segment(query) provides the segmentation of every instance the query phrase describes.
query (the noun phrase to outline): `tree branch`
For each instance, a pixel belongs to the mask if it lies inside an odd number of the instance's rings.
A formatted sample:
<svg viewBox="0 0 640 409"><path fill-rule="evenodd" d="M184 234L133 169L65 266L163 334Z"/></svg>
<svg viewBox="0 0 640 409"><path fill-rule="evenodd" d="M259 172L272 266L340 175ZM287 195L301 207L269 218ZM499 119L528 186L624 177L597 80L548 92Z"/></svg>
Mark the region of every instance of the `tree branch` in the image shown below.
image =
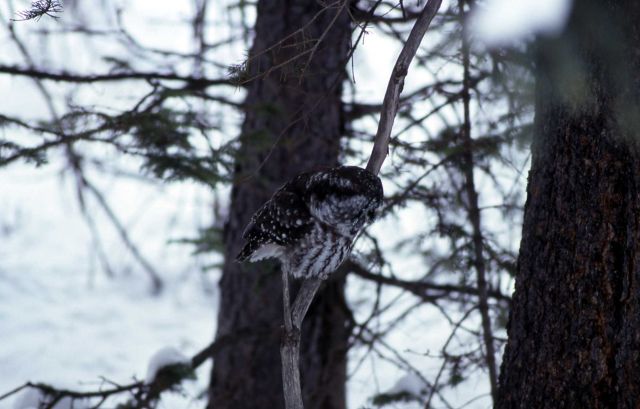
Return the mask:
<svg viewBox="0 0 640 409"><path fill-rule="evenodd" d="M145 258L137 247L130 238L126 229L111 208L101 191L82 174L79 174L79 181L81 186L89 189L116 229L122 241L134 257L148 274L152 284L152 292L156 295L160 293L164 285L160 276L150 262Z"/></svg>
<svg viewBox="0 0 640 409"><path fill-rule="evenodd" d="M448 284L439 284L420 281L403 280L398 278L385 276L371 272L354 261L346 261L345 266L349 271L362 278L380 284L388 285L403 289L426 301L431 302L438 299L444 294L455 293L467 295L478 296L480 291L476 288L462 285ZM488 290L486 295L498 301L502 301L511 304L511 298L497 290ZM431 294L428 292L439 292L435 294Z"/></svg>
<svg viewBox="0 0 640 409"><path fill-rule="evenodd" d="M205 88L210 86L223 85L231 85L238 86L228 79L213 79L201 77L185 76L172 73L144 72L120 72L105 74L86 74L72 73L64 71L57 72L45 71L32 67L22 67L14 65L0 65L0 73L3 73L18 76L25 76L34 79L48 80L58 82L85 83L104 82L128 80L173 80L187 82L192 88Z"/></svg>
<svg viewBox="0 0 640 409"><path fill-rule="evenodd" d="M414 20L420 16L419 12L409 10L409 11L404 10L403 16L395 17L391 17L387 15L369 15L369 11L361 9L362 8L355 7L351 12L354 18L358 21L365 21L373 23L384 23L389 24L410 22L408 21Z"/></svg>
<svg viewBox="0 0 640 409"><path fill-rule="evenodd" d="M399 98L404 85L404 80L408 72L409 65L414 57L421 42L430 24L441 5L442 0L429 0L413 27L405 44L396 62L389 80L383 103L378 129L370 158L368 163L366 169L377 175L388 153L388 149L389 141L393 125L399 104Z"/></svg>

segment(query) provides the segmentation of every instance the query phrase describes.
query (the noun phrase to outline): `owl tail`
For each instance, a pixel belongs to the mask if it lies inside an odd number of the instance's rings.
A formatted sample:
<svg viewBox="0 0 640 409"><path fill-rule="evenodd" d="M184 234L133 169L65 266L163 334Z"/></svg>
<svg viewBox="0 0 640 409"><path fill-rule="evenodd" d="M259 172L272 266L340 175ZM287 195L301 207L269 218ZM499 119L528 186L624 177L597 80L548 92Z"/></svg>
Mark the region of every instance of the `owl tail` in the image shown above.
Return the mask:
<svg viewBox="0 0 640 409"><path fill-rule="evenodd" d="M283 255L284 249L283 247L275 243L269 242L260 244L248 242L235 259L240 262L248 260L248 261L253 262L268 258L279 258Z"/></svg>
<svg viewBox="0 0 640 409"><path fill-rule="evenodd" d="M254 246L251 245L251 243L246 243L242 250L236 255L235 260L237 262L242 262L247 261L255 250Z"/></svg>

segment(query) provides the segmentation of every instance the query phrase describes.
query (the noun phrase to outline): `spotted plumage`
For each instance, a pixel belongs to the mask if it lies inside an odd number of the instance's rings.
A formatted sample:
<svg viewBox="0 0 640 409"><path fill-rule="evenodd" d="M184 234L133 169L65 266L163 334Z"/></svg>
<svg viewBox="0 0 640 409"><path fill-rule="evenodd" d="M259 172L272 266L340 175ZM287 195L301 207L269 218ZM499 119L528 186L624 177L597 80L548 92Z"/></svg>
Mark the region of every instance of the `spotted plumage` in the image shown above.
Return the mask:
<svg viewBox="0 0 640 409"><path fill-rule="evenodd" d="M382 202L383 193L381 181L377 176L361 168L353 166L341 166L325 171L303 173L281 187L253 216L243 234L246 244L237 257L238 261L248 260L253 262L266 258L276 258L280 260L284 269L295 277L318 277L324 279L338 267L350 253L354 238L365 225L373 220L376 211Z"/></svg>

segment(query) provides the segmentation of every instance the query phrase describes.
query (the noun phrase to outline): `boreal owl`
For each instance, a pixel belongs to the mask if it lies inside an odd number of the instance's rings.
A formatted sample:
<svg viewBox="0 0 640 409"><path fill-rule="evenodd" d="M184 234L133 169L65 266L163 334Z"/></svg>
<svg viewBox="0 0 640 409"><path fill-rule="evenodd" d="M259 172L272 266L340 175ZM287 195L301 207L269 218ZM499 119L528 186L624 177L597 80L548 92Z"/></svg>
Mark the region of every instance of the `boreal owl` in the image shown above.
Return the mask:
<svg viewBox="0 0 640 409"><path fill-rule="evenodd" d="M252 217L243 234L246 244L237 257L238 261L248 260L252 262L267 258L276 258L281 261L283 269L295 277L317 277L325 280L338 267L350 253L354 239L364 226L373 220L383 198L383 190L381 181L377 176L366 170L355 166L342 166L323 171L303 173L281 187Z"/></svg>

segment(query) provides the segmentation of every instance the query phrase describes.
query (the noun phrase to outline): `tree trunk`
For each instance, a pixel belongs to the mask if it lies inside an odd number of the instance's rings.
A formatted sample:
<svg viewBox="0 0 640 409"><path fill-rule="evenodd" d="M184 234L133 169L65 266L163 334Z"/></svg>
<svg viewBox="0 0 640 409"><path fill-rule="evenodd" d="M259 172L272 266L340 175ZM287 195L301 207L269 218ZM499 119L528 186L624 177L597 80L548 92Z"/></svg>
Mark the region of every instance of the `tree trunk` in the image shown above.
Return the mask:
<svg viewBox="0 0 640 409"><path fill-rule="evenodd" d="M567 28L559 38L539 41L537 55L536 135L532 148L532 160L515 292L508 332L509 338L502 365L499 396L496 408L581 408L639 408L640 404L640 154L638 147L640 86L640 2L633 0L576 0Z"/></svg>
<svg viewBox="0 0 640 409"><path fill-rule="evenodd" d="M220 302L217 337L251 329L255 336L239 336L237 342L215 354L211 383L209 407L213 409L229 409L284 408L280 356L281 326L283 322L281 280L277 263L238 264L234 260L242 245L242 233L251 216L284 182L303 171L334 166L338 163L341 133L344 128L341 95L351 31L347 9L330 8L320 13L320 2L301 0L262 0L258 2L255 38L244 76L250 79L245 105L245 116L236 163L230 210L224 233L225 245L225 263L220 284ZM302 333L301 374L306 408L345 408L346 357L348 336L342 278L329 281L319 293L306 318ZM331 26L321 44L312 52L316 40ZM307 24L304 31L290 36L282 44L269 48Z"/></svg>

